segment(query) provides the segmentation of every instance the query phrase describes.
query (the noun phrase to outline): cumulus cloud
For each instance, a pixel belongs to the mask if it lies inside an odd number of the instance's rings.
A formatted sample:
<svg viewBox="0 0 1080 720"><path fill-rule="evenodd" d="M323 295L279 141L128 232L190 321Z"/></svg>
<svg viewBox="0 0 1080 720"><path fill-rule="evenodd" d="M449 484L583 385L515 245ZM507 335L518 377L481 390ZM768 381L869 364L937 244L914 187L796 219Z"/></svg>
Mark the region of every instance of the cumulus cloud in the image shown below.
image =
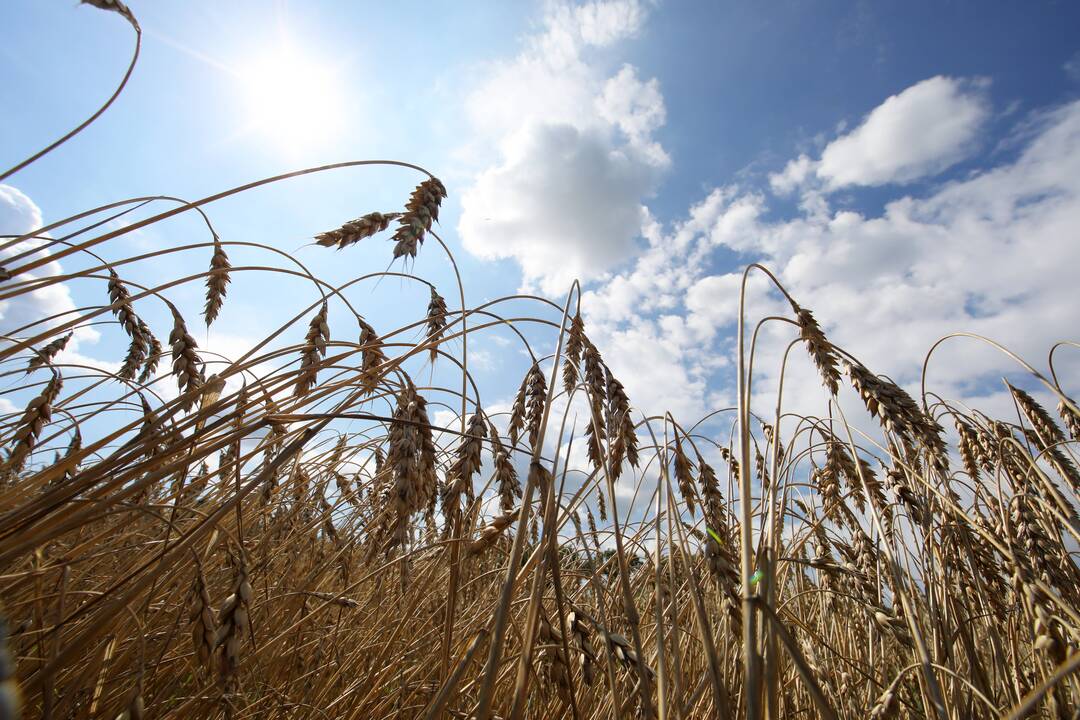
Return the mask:
<svg viewBox="0 0 1080 720"><path fill-rule="evenodd" d="M668 410L680 417L698 416L705 407L707 395L707 377L703 369L697 366L691 352L692 342L682 317L669 314L654 321L632 324L626 327L608 328L594 334L614 374L624 383L633 402L642 409Z"/></svg>
<svg viewBox="0 0 1080 720"><path fill-rule="evenodd" d="M938 76L923 81L886 100L871 112L855 130L833 141L824 149L816 173L832 188L854 185L876 185L908 182L927 175L938 173L966 157L972 149L979 130L988 114L988 106L979 84L942 76Z"/></svg>
<svg viewBox="0 0 1080 720"><path fill-rule="evenodd" d="M669 230L654 228L650 249L634 265L584 296L587 319L611 344L624 337L649 338L637 347L664 347L644 368L635 359L621 370L632 399L652 413L673 406L689 410L710 408L735 382L725 366L733 357L741 272L717 272L717 252L737 252L741 262L758 261L773 270L798 302L813 309L832 341L857 355L870 369L886 373L916 392L926 351L940 336L964 330L996 339L1037 364L1049 347L1079 325L1072 276L1080 258L1074 230L1080 223L1080 101L1043 114L1032 133L1024 122L1019 158L915 196L900 195L874 215L834 208L812 188L802 191L817 198L792 217L776 219L765 196L753 188L726 187L714 190ZM929 385L954 398L993 398L999 375L1019 369L1010 359L975 340L948 341L929 364ZM764 398L775 392L780 356L795 334L789 324L773 323L763 329L755 362L756 394ZM791 357L786 397L793 409L820 410L823 397L813 366L800 351ZM747 294L749 321L773 314L792 314L761 274L752 274ZM1080 366L1073 354L1062 353L1058 370L1067 389L1080 392Z"/></svg>
<svg viewBox="0 0 1080 720"><path fill-rule="evenodd" d="M592 2L572 8L566 6L556 7L553 11L555 21L553 25L561 28L563 32L576 32L584 44L599 46L605 46L627 37L631 37L639 31L645 19L644 8L635 0L618 0L605 2Z"/></svg>
<svg viewBox="0 0 1080 720"><path fill-rule="evenodd" d="M705 342L713 336L712 328L687 311L686 293L704 274L708 258L717 243L708 238L729 236L738 213L722 218L721 209L746 200L732 188L718 189L690 209L688 217L666 232L652 220L645 225L650 247L636 262L633 268L584 293L582 303L589 333L637 406L648 411L670 410L684 418L701 416L710 404L721 402L708 381L713 371L729 361L722 355L704 352Z"/></svg>
<svg viewBox="0 0 1080 720"><path fill-rule="evenodd" d="M483 155L485 147L495 149L462 196L462 215L458 229L467 250L483 258L512 258L521 265L526 285L556 296L564 293L573 279L591 280L638 254L644 211L642 205L671 161L653 135L663 124L666 110L657 80L641 80L635 67L624 64L613 76L603 72L591 53L638 33L646 12L637 0L601 0L574 7L559 3L548 8L542 31L525 41L525 49L512 61L492 64L466 104L476 136L475 151Z"/></svg>
<svg viewBox="0 0 1080 720"><path fill-rule="evenodd" d="M20 336L32 335L42 331L47 325L38 325L22 331L28 325L72 311L76 308L68 287L56 284L0 302L0 334L11 335L17 331ZM42 227L42 215L40 209L30 198L15 187L0 184L0 235L22 235ZM58 275L63 271L58 262L50 262L33 272L20 275L18 279L22 281ZM92 328L81 328L68 346L67 352L74 352L80 342L95 342L100 334ZM32 239L0 252L0 257L6 258L43 245L46 241L42 239ZM52 319L47 326L55 326L71 317Z"/></svg>
<svg viewBox="0 0 1080 720"><path fill-rule="evenodd" d="M825 146L817 160L803 154L788 162L782 170L769 176L770 187L776 195L787 195L816 183L824 193L854 186L875 186L906 183L937 174L966 158L976 149L978 136L991 110L985 94L986 82L937 76L918 83L887 99L868 114L856 128L834 139Z"/></svg>
<svg viewBox="0 0 1080 720"><path fill-rule="evenodd" d="M557 295L564 293L575 278L591 278L621 260L636 254L635 240L644 218L639 200L652 184L650 168L632 155L613 149L601 132L560 125L542 125L521 136L521 146L513 148L503 163L483 173L464 196L460 230L466 248L483 258L515 258L521 265L526 282L537 282L546 293Z"/></svg>
<svg viewBox="0 0 1080 720"><path fill-rule="evenodd" d="M803 154L788 162L783 170L778 173L771 174L769 178L771 187L774 193L781 195L789 194L805 183L814 170L816 165L807 155Z"/></svg>
<svg viewBox="0 0 1080 720"><path fill-rule="evenodd" d="M630 148L639 153L654 167L661 168L670 164L670 159L659 144L651 139L652 133L662 127L666 119L666 110L658 81L654 78L646 82L640 82L635 67L625 64L618 73L606 82L596 104L599 117L621 130L626 137Z"/></svg>

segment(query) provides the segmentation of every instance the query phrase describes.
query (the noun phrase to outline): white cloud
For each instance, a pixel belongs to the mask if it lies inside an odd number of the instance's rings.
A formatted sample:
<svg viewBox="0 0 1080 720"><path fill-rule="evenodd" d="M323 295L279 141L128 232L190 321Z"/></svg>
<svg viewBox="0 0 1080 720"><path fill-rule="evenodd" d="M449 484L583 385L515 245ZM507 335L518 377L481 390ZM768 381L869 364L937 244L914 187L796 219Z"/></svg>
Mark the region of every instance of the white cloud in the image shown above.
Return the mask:
<svg viewBox="0 0 1080 720"><path fill-rule="evenodd" d="M643 24L645 17L644 8L635 0L616 0L604 2L591 2L569 10L564 6L554 11L557 16L568 12L574 17L566 26L577 28L584 43L597 46L606 46L624 38L634 36Z"/></svg>
<svg viewBox="0 0 1080 720"><path fill-rule="evenodd" d="M716 189L704 200L691 208L687 219L678 224L668 235L651 217L646 219L644 233L651 246L637 261L631 270L615 276L593 290L584 293L583 300L590 322L605 325L618 323L631 316L642 316L648 313L669 310L679 305L681 296L700 274L700 264L710 251L710 244L700 242L701 236L710 237L716 229L720 208L727 206L736 194L735 188Z"/></svg>
<svg viewBox="0 0 1080 720"><path fill-rule="evenodd" d="M803 184L814 170L816 165L807 155L803 154L788 162L782 172L771 174L769 177L771 189L780 196L789 194Z"/></svg>
<svg viewBox="0 0 1080 720"><path fill-rule="evenodd" d="M42 226L42 215L40 210L31 199L15 187L7 185L0 185L0 207L3 213L0 217L3 234L26 233Z"/></svg>
<svg viewBox="0 0 1080 720"><path fill-rule="evenodd" d="M804 153L788 162L783 170L769 176L770 188L778 195L787 195L798 189L805 190L815 179L827 192L850 186L874 186L895 183L906 183L939 173L969 156L976 146L978 134L989 114L989 105L985 95L985 82L936 76L918 83L887 99L867 115L858 127L828 143L816 161ZM803 195L804 207L817 200Z"/></svg>
<svg viewBox="0 0 1080 720"><path fill-rule="evenodd" d="M823 152L815 173L832 188L854 185L876 185L908 182L943 170L961 160L971 152L979 130L988 114L988 107L980 84L942 76L937 76L918 83L887 99L870 113L856 129L830 143Z"/></svg>
<svg viewBox="0 0 1080 720"><path fill-rule="evenodd" d="M638 254L644 212L642 205L671 161L652 135L664 123L665 109L657 80L641 81L635 68L627 64L609 77L592 56L597 48L609 46L638 32L646 15L639 1L606 0L575 7L564 4L549 6L541 33L526 40L523 52L511 61L492 64L466 103L476 138L470 145L470 153L485 157L472 185L464 191L459 229L465 248L482 258L512 258L521 265L526 286L538 285L548 295L563 295L573 279L591 280Z"/></svg>
<svg viewBox="0 0 1080 720"><path fill-rule="evenodd" d="M586 320L603 335L597 345L610 356L635 403L652 414L671 407L690 412L714 408L735 382L730 369L741 272L716 272L711 255L719 246L772 269L798 302L813 310L830 338L878 372L884 372L916 392L925 353L938 338L955 331L972 331L1000 341L1037 366L1053 342L1071 337L1080 323L1073 278L1080 256L1074 229L1080 225L1080 105L1080 101L1042 115L1033 133L1026 125L1018 159L941 187L922 198L898 197L876 216L835 209L815 189L804 189L802 209L794 218L773 219L763 195L737 186L714 190L669 231L652 228L651 247L634 265L585 295ZM1005 356L974 340L946 342L930 363L929 386L952 398L988 396L988 383L1019 368ZM775 390L782 351L796 335L790 324L772 323L762 330L755 362L755 391L764 409ZM785 404L791 408L821 412L824 395L813 367L799 346L789 360ZM782 300L755 272L747 289L749 331L759 318L773 314L792 315ZM1080 365L1074 354L1061 353L1058 369L1067 390L1080 393Z"/></svg>
<svg viewBox="0 0 1080 720"><path fill-rule="evenodd" d="M695 282L689 289L686 295L685 306L688 312L687 323L704 340L712 339L719 330L735 325L738 319L738 302L743 276L742 271L719 275L708 275ZM757 315L783 314L786 308L770 294L771 287L764 276L759 273L751 273L747 279L746 304Z"/></svg>
<svg viewBox="0 0 1080 720"><path fill-rule="evenodd" d="M542 125L519 136L522 145L512 148L502 165L486 170L463 195L463 213L459 229L466 249L486 259L513 258L520 262L526 282L537 282L546 293L557 296L565 293L574 278L593 278L611 266L636 254L636 238L644 216L639 200L652 186L654 175L650 166L630 153L613 148L601 132L561 125Z"/></svg>
<svg viewBox="0 0 1080 720"><path fill-rule="evenodd" d="M708 341L715 335L712 323L688 311L691 306L723 313L731 311L737 294L709 300L695 285L704 275L710 253L725 237L734 241L737 228L754 214L750 209L758 199L730 188L716 190L690 210L688 218L666 233L653 222L645 223L650 246L631 270L618 275L583 295L582 305L586 315L587 330L636 405L649 413L670 410L681 418L696 418L716 403L727 404L727 399L708 382L712 372L728 363L728 357L706 351Z"/></svg>
<svg viewBox="0 0 1080 720"><path fill-rule="evenodd" d="M654 322L646 322L595 333L596 340L613 372L626 386L628 394L636 405L644 410L671 411L678 417L690 417L701 414L706 406L706 377L700 368L696 368L688 350L694 344L679 316L667 316Z"/></svg>
<svg viewBox="0 0 1080 720"><path fill-rule="evenodd" d="M1080 51L1076 51L1063 65L1062 68L1068 78L1075 82L1080 82Z"/></svg>
<svg viewBox="0 0 1080 720"><path fill-rule="evenodd" d="M24 330L19 330L30 324L72 311L76 308L67 285L55 284L23 294L12 299L0 302L0 334L11 335L17 331L20 336L27 337L71 319L71 316L60 317ZM15 187L0 184L0 235L24 235L43 226L41 210L30 198ZM58 262L50 262L33 272L19 275L17 281L24 281L59 275L63 270ZM94 343L100 336L94 328L80 328L65 352L71 353L77 349L79 342ZM3 251L0 256L6 258L43 245L48 241L41 239L31 239Z"/></svg>
<svg viewBox="0 0 1080 720"><path fill-rule="evenodd" d="M670 159L659 144L651 140L651 134L663 126L666 119L666 111L658 81L654 78L643 84L638 78L636 69L630 65L624 65L616 75L608 79L596 104L598 114L603 119L623 132L634 149L639 152L655 167L660 168L670 165Z"/></svg>
<svg viewBox="0 0 1080 720"><path fill-rule="evenodd" d="M472 349L469 353L469 363L478 370L486 372L495 369L498 365L495 357L490 351L483 349Z"/></svg>

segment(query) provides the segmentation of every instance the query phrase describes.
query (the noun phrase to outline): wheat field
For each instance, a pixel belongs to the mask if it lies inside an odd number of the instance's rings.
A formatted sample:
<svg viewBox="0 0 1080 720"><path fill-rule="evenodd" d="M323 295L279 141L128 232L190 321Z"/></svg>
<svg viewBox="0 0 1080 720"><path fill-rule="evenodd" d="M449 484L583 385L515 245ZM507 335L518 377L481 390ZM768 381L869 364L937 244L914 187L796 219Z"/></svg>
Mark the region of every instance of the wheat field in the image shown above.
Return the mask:
<svg viewBox="0 0 1080 720"><path fill-rule="evenodd" d="M0 349L6 397L21 409L0 417L0 718L810 718L1080 718L1080 573L1077 568L1080 411L1054 374L1055 346L1043 371L1012 355L1014 412L998 418L948 401L925 387L915 396L829 341L817 319L765 267L749 266L747 276L764 274L791 310L783 317L755 318L741 296L717 300L740 305L734 408L714 408L733 430L635 405L591 338L576 284L559 300L518 296L471 307L437 219L448 188L423 167L395 161L354 161L278 175L192 201L158 196L120 200L4 239L0 303L64 284L95 289L98 304L8 330ZM384 254L389 270L333 287L254 238L220 238L212 223L214 202L311 173L384 171L415 172L416 189L395 208L359 208L356 220L329 219L313 241L321 252ZM195 337L228 310L235 276L300 276L311 289L275 331L235 359L203 351ZM791 344L783 363L812 362L822 385L816 416L752 404L757 321L784 325ZM497 332L515 346L521 384L508 411L480 403L486 378L470 361L468 339ZM421 289L431 300L400 327L373 327L349 297L384 278ZM106 262L123 236L184 214L205 219L205 236L186 245ZM125 337L113 370L65 362L64 347L81 329L106 326ZM175 254L201 257L205 272L144 285L139 267ZM412 272L419 253L436 255L458 277L455 288L440 288ZM278 264L233 267L229 253L253 246ZM0 176L4 180L100 118L127 81L110 100L72 133ZM91 4L124 17L141 38L135 15L119 0L93 0ZM205 288L205 305L187 307L172 298L191 285ZM151 214L119 228L102 222L138 206ZM861 406L859 419L840 412L844 396ZM63 259L63 274L33 272ZM574 447L588 459L583 469L569 461ZM1034 395L1055 398L1051 412Z"/></svg>

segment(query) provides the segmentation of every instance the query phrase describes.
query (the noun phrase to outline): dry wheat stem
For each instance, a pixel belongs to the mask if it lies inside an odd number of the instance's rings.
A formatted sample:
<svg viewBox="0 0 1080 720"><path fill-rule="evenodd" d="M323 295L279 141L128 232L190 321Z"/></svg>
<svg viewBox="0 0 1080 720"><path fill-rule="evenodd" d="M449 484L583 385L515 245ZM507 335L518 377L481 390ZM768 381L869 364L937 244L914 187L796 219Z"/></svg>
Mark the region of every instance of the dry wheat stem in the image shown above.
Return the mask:
<svg viewBox="0 0 1080 720"><path fill-rule="evenodd" d="M753 310L740 298L736 405L693 420L640 412L612 370L621 362L589 335L576 284L562 306L532 295L506 296L470 306L450 248L434 230L446 188L429 174L394 212L368 212L323 234L295 257L264 243L219 239L203 209L210 203L272 182L348 166L405 163L360 161L286 173L191 202L161 196L119 201L66 218L2 244L15 280L4 284L0 301L76 283L96 283L110 299L13 330L0 354L15 411L0 419L0 438L6 449L0 493L0 713L61 717L570 717L862 717L1069 716L1080 704L1076 656L1080 641L1076 450L1080 413L1055 371L1053 347L1046 374L985 338L1018 365L1006 379L1016 410L1001 418L950 403L927 390L929 361L942 339L927 353L918 397L829 340L830 318L816 318L757 265L792 308L788 317L762 317L743 341ZM298 281L307 291L273 329L235 359L200 350L186 323L197 313L215 323L236 274ZM302 252L374 252L413 260L427 237L437 239L455 273L459 301L452 310L433 284L411 272L389 270L331 283L308 270ZM470 362L469 346L478 333L506 335L528 358L508 411L495 413L488 375ZM211 238L105 262L92 250L191 210L203 213ZM408 324L391 328L357 292L385 277L427 287ZM756 412L754 356L777 321L794 329L780 362L775 406ZM70 339L103 321L122 333L116 372L67 362ZM809 359L825 389L819 416L786 413L789 364ZM138 284L144 263L192 258L204 270L149 287ZM120 228L100 228L156 199L178 204ZM272 260L237 268L227 257L237 247ZM17 277L55 260L66 260L64 275ZM169 308L170 332L158 339L157 308ZM359 242L381 232L392 233L392 249ZM848 392L859 402L860 421L843 417ZM587 462L580 470L567 461L582 441ZM1048 391L1057 408L1043 408L1033 386ZM192 308L178 299L205 294Z"/></svg>

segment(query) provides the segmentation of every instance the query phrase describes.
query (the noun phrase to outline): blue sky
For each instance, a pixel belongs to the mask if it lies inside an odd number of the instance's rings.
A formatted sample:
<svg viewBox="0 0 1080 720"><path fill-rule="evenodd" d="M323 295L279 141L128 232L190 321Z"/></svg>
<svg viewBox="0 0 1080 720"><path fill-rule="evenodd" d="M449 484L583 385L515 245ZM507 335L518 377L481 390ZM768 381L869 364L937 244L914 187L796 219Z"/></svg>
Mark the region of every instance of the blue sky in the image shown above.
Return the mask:
<svg viewBox="0 0 1080 720"><path fill-rule="evenodd" d="M144 30L142 57L128 88L108 114L63 148L9 179L1 231L20 233L31 201L46 221L123 197L162 193L194 199L262 176L347 159L390 158L419 163L443 179L450 193L441 225L464 274L471 303L527 288L560 300L574 276L586 282L585 310L596 341L639 405L692 417L731 401L732 336L739 268L749 261L764 260L838 341L880 372L916 384L924 352L935 339L955 329L987 333L1034 361L1079 325L1072 286L1080 253L1080 70L1080 8L1069 2L708 2L603 0L581 3L132 2ZM131 57L132 32L118 16L66 2L16 0L0 5L3 122L0 163L7 167L76 124L109 93ZM339 254L304 246L314 234L371 210L393 210L419 178L401 169L343 170L268 188L207 208L224 239L267 242L335 281L386 268L390 248L378 238ZM208 345L233 353L283 314L316 297L302 282L238 278ZM932 368L935 387L956 398L1001 399L993 379L1014 368L998 354L954 342ZM424 312L426 289L385 281L358 295L357 305L379 327L396 326ZM473 347L492 381L488 402L506 402L525 368L520 357L481 337ZM131 235L105 252L108 257L206 239L195 217ZM4 308L4 325L49 308L101 303L102 288L85 284L26 308ZM144 282L204 269L209 254L192 253L132 271ZM760 392L766 400L775 384L774 365L789 337L781 327L763 337ZM452 275L430 242L414 267L451 297ZM82 356L117 362L124 354L104 328L101 337L83 336L75 349ZM755 317L777 310L776 297L755 281L749 292ZM192 313L201 305L201 284L173 293ZM800 360L790 372L813 388L813 369ZM234 264L267 256L236 250ZM815 388L805 404L823 399Z"/></svg>

